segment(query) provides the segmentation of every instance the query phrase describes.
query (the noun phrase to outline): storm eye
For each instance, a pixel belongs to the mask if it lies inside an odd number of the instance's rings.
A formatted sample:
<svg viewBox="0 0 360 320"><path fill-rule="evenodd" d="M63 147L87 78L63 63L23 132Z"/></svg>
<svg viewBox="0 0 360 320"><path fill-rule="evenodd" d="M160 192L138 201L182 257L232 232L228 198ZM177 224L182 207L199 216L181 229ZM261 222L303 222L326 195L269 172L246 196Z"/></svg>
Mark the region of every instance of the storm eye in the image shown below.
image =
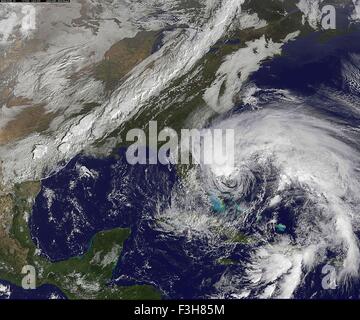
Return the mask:
<svg viewBox="0 0 360 320"><path fill-rule="evenodd" d="M222 184L228 188L235 189L238 185L238 181L236 179L229 177L222 177L221 182Z"/></svg>

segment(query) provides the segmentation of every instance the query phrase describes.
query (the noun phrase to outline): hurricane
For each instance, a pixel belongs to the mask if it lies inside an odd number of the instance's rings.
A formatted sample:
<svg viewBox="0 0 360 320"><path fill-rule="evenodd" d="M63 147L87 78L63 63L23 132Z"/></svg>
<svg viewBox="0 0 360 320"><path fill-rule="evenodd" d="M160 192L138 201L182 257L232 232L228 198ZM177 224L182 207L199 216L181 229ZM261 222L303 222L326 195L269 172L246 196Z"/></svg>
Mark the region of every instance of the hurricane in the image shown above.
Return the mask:
<svg viewBox="0 0 360 320"><path fill-rule="evenodd" d="M231 296L235 297L284 298L316 295L315 285L310 293L303 293L302 288L308 280L330 261L336 271L337 290L350 294L356 287L359 275L359 180L359 135L358 126L359 106L357 102L359 91L358 85L360 73L358 65L359 55L353 54L341 60L337 82L338 88L321 84L316 94L311 99L297 92L263 89L256 90L257 102L256 109L252 106L243 106L214 120L211 126L215 128L235 129L235 164L234 168L211 166L203 166L188 176L188 185L175 192L181 194L177 210L171 207L166 215L174 232L185 232L191 238L208 236L210 250L224 250L222 235L242 233L250 237L242 246L247 248L246 259L234 262L239 266L226 271L216 285L220 292L214 293L216 297ZM236 256L241 247L229 245L225 251L225 257ZM335 114L332 109L335 104L340 112ZM221 201L224 206L214 205L214 201ZM195 207L189 217L189 206Z"/></svg>

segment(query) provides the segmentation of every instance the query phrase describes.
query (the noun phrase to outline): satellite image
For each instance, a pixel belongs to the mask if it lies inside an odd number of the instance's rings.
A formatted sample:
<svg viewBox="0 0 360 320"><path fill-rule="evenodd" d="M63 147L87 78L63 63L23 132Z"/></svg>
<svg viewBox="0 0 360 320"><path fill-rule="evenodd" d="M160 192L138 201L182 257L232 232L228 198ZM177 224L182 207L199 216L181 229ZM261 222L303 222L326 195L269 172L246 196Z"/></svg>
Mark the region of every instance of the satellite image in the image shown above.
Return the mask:
<svg viewBox="0 0 360 320"><path fill-rule="evenodd" d="M360 0L72 0L47 3L0 3L0 299L33 300L61 299L112 300L147 300L360 299Z"/></svg>

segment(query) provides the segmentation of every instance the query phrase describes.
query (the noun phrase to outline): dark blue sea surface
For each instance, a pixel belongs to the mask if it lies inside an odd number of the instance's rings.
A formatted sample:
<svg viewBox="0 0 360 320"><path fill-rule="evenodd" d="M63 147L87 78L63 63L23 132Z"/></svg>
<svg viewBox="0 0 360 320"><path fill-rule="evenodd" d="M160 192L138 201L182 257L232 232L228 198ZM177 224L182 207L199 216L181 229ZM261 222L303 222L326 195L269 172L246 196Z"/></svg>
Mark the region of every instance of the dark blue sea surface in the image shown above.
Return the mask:
<svg viewBox="0 0 360 320"><path fill-rule="evenodd" d="M118 227L130 227L132 232L124 245L123 251L113 275L113 282L119 285L146 284L154 284L172 297L190 297L204 295L209 289L203 283L205 274L211 283L216 282L224 271L224 266L216 265L214 257L206 255L207 246L200 242L187 242L185 238L175 237L157 228L153 218L155 210L163 210L171 204L171 190L178 179L174 167L162 165L129 165L125 159L124 150L120 150L118 158L98 159L81 156L76 157L60 172L43 181L41 191L36 200L30 222L31 233L35 243L41 250L42 254L52 261L64 260L84 253L88 248L91 239L97 232ZM81 169L85 167L96 176L81 176ZM54 196L49 206L49 189ZM166 283L167 287L158 286L157 283ZM189 256L189 251L200 259Z"/></svg>
<svg viewBox="0 0 360 320"><path fill-rule="evenodd" d="M7 281L0 280L0 287L4 286L8 288L5 293L0 292L0 299L27 300L35 300L56 299L66 299L65 294L61 290L54 286L45 284L40 286L33 290L26 290Z"/></svg>
<svg viewBox="0 0 360 320"><path fill-rule="evenodd" d="M284 45L281 56L276 57L263 64L259 71L253 74L249 79L255 82L260 88L279 89L287 89L306 96L307 95L311 96L317 93L320 87L324 86L338 90L349 90L343 84L343 80L341 72L343 62L349 60L351 54L360 53L360 31L355 30L343 35L335 35L325 39L322 32L312 33L306 36L302 36L295 40Z"/></svg>
<svg viewBox="0 0 360 320"><path fill-rule="evenodd" d="M91 238L100 231L121 227L139 226L143 216L151 216L154 210L169 205L171 188L177 179L175 169L166 165L131 165L126 161L125 150L121 149L115 157L104 159L98 159L82 156L76 157L63 169L58 173L43 181L41 191L37 197L33 208L33 212L29 222L32 238L43 254L53 261L64 260L74 256L80 255L87 251Z"/></svg>

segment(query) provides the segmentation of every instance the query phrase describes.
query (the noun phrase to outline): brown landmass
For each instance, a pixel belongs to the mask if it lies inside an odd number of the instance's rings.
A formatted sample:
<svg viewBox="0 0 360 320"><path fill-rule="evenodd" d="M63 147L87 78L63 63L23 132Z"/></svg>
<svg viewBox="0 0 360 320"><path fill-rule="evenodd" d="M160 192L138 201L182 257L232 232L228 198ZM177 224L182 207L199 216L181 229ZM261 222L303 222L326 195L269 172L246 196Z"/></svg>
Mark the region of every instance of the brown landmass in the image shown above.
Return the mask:
<svg viewBox="0 0 360 320"><path fill-rule="evenodd" d="M49 126L50 122L55 118L56 114L49 112L47 112L44 105L38 104L40 105L31 105L18 114L15 119L9 121L4 127L0 129L0 146L27 136L28 135L34 132L42 132L46 130Z"/></svg>
<svg viewBox="0 0 360 320"><path fill-rule="evenodd" d="M107 90L113 90L130 71L138 64L151 55L152 49L158 33L153 31L141 31L133 38L126 38L114 44L104 55L104 59L95 66L94 71L95 78L104 81Z"/></svg>
<svg viewBox="0 0 360 320"><path fill-rule="evenodd" d="M2 186L0 184L0 272L9 268L13 270L7 270L20 274L22 267L27 264L28 249L24 248L11 234L11 230L16 202L20 198L24 199L33 198L40 191L40 183L36 182L27 182L18 187L16 195L12 192L5 192Z"/></svg>

